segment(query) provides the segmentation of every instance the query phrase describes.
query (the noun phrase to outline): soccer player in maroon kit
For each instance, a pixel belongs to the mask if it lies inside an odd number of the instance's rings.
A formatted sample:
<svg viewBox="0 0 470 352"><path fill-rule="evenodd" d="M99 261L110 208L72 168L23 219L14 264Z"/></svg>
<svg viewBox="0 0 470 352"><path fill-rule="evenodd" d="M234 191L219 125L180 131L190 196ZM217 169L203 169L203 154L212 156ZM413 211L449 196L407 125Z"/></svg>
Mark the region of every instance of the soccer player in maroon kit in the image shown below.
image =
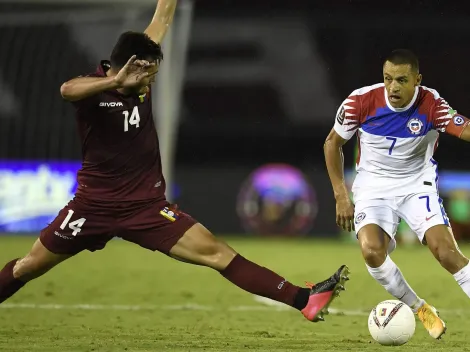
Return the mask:
<svg viewBox="0 0 470 352"><path fill-rule="evenodd" d="M93 251L103 249L108 241L116 236L153 251L158 251L179 260L212 268L234 284L250 293L270 298L299 309L309 321L321 321L330 303L339 293L348 277L348 269L344 264L328 280L303 288L294 285L277 274L246 259L225 243L215 237L203 226L190 216L178 210L176 206L168 203L165 197L165 181L162 174L158 139L152 115L150 88L163 58L160 44L173 18L177 0L159 0L152 22L143 33L127 32L122 34L114 48L109 61L102 61L96 72L70 80L62 85L61 92L64 99L71 102L76 109L78 129L82 143L82 167L77 174L78 188L74 198L59 213L55 220L44 229L25 258L16 258L6 264L0 273L0 302L4 301L24 286L27 282L40 276L61 262L85 250Z"/></svg>

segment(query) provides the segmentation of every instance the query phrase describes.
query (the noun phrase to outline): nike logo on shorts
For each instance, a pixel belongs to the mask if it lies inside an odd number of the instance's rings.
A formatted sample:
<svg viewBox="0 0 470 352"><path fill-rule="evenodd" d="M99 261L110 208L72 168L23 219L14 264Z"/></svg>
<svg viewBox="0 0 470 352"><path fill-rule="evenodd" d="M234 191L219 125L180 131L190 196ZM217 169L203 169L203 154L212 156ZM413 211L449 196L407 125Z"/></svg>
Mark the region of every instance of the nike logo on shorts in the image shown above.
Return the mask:
<svg viewBox="0 0 470 352"><path fill-rule="evenodd" d="M426 221L428 221L432 218L438 214L435 214L429 217L426 217Z"/></svg>

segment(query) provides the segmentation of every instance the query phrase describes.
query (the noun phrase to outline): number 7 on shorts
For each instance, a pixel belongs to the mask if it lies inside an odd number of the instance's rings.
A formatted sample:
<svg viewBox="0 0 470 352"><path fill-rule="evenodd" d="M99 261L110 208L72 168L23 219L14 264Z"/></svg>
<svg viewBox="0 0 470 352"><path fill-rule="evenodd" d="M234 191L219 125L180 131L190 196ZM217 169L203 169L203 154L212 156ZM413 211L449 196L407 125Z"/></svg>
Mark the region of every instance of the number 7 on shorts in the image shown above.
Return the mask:
<svg viewBox="0 0 470 352"><path fill-rule="evenodd" d="M430 205L430 200L429 195L425 195L427 196L419 196L419 199L425 199L426 201L426 205L428 213L429 212L431 212Z"/></svg>

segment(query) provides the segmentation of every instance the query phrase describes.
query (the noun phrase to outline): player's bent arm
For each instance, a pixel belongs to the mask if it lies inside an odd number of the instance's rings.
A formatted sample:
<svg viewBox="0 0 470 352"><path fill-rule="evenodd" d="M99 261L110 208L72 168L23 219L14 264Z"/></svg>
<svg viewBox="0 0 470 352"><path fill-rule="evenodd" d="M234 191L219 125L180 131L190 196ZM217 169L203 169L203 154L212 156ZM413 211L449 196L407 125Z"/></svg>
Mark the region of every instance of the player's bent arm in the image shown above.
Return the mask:
<svg viewBox="0 0 470 352"><path fill-rule="evenodd" d="M174 15L177 3L177 0L159 0L153 17L151 22L144 32L155 42L160 44L163 40L173 20Z"/></svg>
<svg viewBox="0 0 470 352"><path fill-rule="evenodd" d="M79 77L68 81L63 84L60 89L61 94L64 99L72 102L81 100L86 98L90 96L98 94L104 91L118 89L120 85L116 82L115 77Z"/></svg>
<svg viewBox="0 0 470 352"><path fill-rule="evenodd" d="M338 199L345 197L349 198L349 194L346 186L344 174L344 157L342 147L347 141L347 140L341 137L333 128L326 139L324 146L324 151L326 164L328 172L333 189L335 198Z"/></svg>

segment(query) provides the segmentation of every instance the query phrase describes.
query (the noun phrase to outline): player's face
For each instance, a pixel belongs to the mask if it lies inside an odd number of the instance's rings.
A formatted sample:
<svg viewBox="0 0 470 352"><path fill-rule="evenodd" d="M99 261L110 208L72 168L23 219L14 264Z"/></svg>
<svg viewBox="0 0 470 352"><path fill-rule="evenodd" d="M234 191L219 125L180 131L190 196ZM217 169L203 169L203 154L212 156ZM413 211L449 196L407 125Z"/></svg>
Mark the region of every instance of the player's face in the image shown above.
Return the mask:
<svg viewBox="0 0 470 352"><path fill-rule="evenodd" d="M383 69L384 83L386 88L389 102L395 108L401 108L409 104L413 97L415 92L415 87L420 84L422 78L420 74L411 68L411 65L407 64L401 65L396 65L388 61L384 64Z"/></svg>

